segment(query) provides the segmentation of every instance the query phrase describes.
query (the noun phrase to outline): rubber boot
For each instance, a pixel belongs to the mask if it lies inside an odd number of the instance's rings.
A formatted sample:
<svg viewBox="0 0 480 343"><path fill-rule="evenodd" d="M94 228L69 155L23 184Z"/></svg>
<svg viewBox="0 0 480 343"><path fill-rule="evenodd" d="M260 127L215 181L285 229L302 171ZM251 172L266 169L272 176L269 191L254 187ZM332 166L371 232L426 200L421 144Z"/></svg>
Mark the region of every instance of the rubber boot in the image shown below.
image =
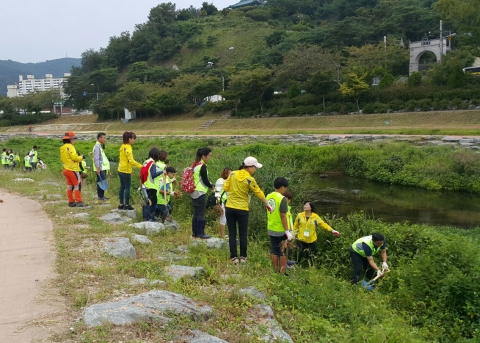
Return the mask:
<svg viewBox="0 0 480 343"><path fill-rule="evenodd" d="M208 239L212 237L210 236L205 234L205 228L206 220L201 220L203 221L197 220L197 232L198 238L204 239Z"/></svg>
<svg viewBox="0 0 480 343"><path fill-rule="evenodd" d="M278 272L280 268L280 265L279 256L274 254L270 254L270 258L275 272Z"/></svg>
<svg viewBox="0 0 480 343"><path fill-rule="evenodd" d="M196 218L192 218L192 238L198 238L197 224L197 220Z"/></svg>

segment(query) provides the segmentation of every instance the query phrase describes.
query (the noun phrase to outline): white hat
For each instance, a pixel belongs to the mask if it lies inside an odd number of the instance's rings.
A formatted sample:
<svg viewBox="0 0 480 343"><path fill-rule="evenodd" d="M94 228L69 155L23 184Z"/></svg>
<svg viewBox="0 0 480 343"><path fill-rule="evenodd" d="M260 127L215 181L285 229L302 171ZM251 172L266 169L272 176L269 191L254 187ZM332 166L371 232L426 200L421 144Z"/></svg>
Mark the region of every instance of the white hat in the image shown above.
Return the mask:
<svg viewBox="0 0 480 343"><path fill-rule="evenodd" d="M251 156L249 156L244 160L243 164L247 167L255 166L257 169L262 168L263 165L259 163L257 159Z"/></svg>

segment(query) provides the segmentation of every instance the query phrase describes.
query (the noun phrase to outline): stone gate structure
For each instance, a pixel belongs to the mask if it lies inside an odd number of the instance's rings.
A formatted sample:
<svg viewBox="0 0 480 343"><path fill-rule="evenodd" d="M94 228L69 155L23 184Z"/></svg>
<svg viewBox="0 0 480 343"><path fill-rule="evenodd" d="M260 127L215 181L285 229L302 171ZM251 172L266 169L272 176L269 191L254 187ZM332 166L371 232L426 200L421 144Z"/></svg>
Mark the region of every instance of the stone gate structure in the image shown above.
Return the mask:
<svg viewBox="0 0 480 343"><path fill-rule="evenodd" d="M420 58L423 54L427 52L431 52L435 54L438 63L441 61L441 55L445 55L451 48L447 36L441 40L443 40L443 44L439 44L441 43L440 39L431 39L425 38L420 41L410 43L410 55L409 74L419 71L419 62Z"/></svg>

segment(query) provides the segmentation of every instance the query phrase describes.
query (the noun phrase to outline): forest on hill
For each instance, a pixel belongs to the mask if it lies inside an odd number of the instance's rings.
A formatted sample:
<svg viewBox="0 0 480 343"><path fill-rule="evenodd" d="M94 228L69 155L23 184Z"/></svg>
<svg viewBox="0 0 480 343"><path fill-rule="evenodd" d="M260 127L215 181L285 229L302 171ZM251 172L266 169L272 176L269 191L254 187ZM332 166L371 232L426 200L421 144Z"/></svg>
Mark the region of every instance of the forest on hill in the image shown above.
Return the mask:
<svg viewBox="0 0 480 343"><path fill-rule="evenodd" d="M79 109L93 108L103 120L122 116L124 107L136 111L139 117L172 115L194 111L198 117L207 111L231 110L235 116L323 114L359 112L370 113L474 108L480 104L479 78L463 73L462 68L470 66L479 54L480 30L477 24L480 13L478 6L464 0L285 0L269 0L263 5L221 10L206 2L199 8L177 9L173 3L163 3L151 9L146 22L136 25L134 32L124 32L110 38L108 46L97 51L87 50L82 55L81 67L74 67L66 91L69 95L68 103ZM447 41L454 48L438 64L433 53L425 53L420 60L423 71L409 75L409 42L439 37L439 22L443 19L443 35L456 34ZM203 98L219 93L227 100L204 105ZM14 110L8 101L0 99L0 108Z"/></svg>

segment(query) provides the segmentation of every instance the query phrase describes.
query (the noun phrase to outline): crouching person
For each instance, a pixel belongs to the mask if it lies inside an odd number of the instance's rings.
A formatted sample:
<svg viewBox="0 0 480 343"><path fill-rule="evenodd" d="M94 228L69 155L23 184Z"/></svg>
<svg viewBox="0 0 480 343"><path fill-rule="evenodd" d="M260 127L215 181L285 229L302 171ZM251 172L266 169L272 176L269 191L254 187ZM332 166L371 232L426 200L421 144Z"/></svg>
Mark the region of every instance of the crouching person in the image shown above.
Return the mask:
<svg viewBox="0 0 480 343"><path fill-rule="evenodd" d="M382 270L388 270L386 247L386 240L383 234L376 232L369 236L362 237L353 243L349 249L353 265L353 269L352 284L356 284L359 282L361 273L365 268L366 274L366 278L370 280L374 278L376 272L378 277L383 274ZM381 252L382 262L382 268L379 268L372 257L379 252Z"/></svg>

